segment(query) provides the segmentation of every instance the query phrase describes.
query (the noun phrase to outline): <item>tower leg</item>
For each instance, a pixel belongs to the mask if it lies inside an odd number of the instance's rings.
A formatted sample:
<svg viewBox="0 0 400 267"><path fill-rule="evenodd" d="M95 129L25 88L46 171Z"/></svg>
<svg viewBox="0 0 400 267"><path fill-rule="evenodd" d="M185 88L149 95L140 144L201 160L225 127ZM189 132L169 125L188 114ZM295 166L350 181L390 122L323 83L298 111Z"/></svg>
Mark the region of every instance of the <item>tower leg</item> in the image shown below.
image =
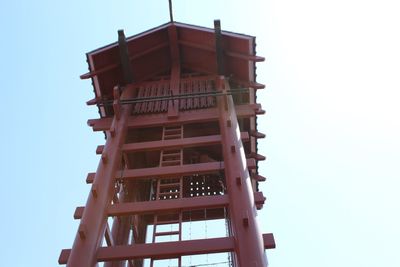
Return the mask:
<svg viewBox="0 0 400 267"><path fill-rule="evenodd" d="M233 99L231 95L225 95L218 98L219 120L220 128L222 139L222 145L225 168L225 176L229 199L229 209L232 231L235 242L236 266L241 267L255 266L260 267L264 267L268 265L264 253L264 246L262 236L256 218L256 207L254 201L254 196L249 173L246 162L246 158L240 136L240 131L236 115ZM217 79L217 89L225 93L229 88L229 84L222 76Z"/></svg>
<svg viewBox="0 0 400 267"><path fill-rule="evenodd" d="M131 105L125 105L121 107L121 115L119 120L114 117L115 126L113 135L107 131L107 140L102 155L102 159L99 164L92 187L92 191L89 195L76 237L67 263L67 267L91 267L97 264L96 254L98 248L101 244L106 225L108 215L107 210L114 194L115 173L120 166L121 158L121 147L125 140L127 129L126 125L127 119L130 115L132 107ZM122 94L122 98L129 98L133 97L133 88L127 86Z"/></svg>

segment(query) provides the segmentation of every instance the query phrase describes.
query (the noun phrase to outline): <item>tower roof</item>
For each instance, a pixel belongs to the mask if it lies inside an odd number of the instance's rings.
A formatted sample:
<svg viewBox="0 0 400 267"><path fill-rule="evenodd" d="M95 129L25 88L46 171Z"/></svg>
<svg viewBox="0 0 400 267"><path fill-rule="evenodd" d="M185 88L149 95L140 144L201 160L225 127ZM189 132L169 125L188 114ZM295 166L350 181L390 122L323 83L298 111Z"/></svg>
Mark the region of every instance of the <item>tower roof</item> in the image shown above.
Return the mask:
<svg viewBox="0 0 400 267"><path fill-rule="evenodd" d="M214 29L174 22L170 22L152 29L130 37L126 38L127 47L134 81L139 82L150 80L158 76L169 75L172 63L171 50L171 41L167 28L175 26L177 33L177 41L179 49L179 59L182 73L197 73L211 75L217 75L217 66ZM232 79L248 83L255 82L255 62L264 60L263 58L255 56L255 37L226 31L222 31L222 44L224 52L223 58L225 67L224 74ZM107 99L112 99L112 90L115 85L123 83L123 75L118 46L118 41L88 53L87 56L90 72L81 76L81 78L92 78L96 97Z"/></svg>

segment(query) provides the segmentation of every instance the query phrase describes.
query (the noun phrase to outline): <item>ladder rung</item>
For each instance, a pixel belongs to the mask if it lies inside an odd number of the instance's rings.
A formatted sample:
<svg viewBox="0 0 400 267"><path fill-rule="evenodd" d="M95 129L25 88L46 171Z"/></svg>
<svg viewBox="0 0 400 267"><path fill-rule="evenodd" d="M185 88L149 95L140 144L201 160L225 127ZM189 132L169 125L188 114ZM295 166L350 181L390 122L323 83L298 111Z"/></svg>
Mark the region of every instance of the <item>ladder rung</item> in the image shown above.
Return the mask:
<svg viewBox="0 0 400 267"><path fill-rule="evenodd" d="M158 236L164 236L175 235L179 235L180 233L180 231L170 231L168 232L157 232L153 235Z"/></svg>
<svg viewBox="0 0 400 267"><path fill-rule="evenodd" d="M181 129L182 126L180 125L177 125L173 126L165 126L164 129Z"/></svg>
<svg viewBox="0 0 400 267"><path fill-rule="evenodd" d="M164 155L165 154L180 154L181 150L175 149L173 150L164 150L162 151Z"/></svg>
<svg viewBox="0 0 400 267"><path fill-rule="evenodd" d="M164 139L176 139L181 138L181 134L173 134L169 135L164 135Z"/></svg>
<svg viewBox="0 0 400 267"><path fill-rule="evenodd" d="M170 158L172 159L163 159L162 163L179 162L180 162L180 159L174 158Z"/></svg>
<svg viewBox="0 0 400 267"><path fill-rule="evenodd" d="M164 221L157 221L157 225L156 223L157 226L160 225L177 224L181 223L180 222L180 220L168 220Z"/></svg>
<svg viewBox="0 0 400 267"><path fill-rule="evenodd" d="M178 152L174 153L170 153L166 154L164 151L163 156L164 157L180 157L180 153Z"/></svg>
<svg viewBox="0 0 400 267"><path fill-rule="evenodd" d="M164 133L169 132L167 133L174 132L180 133L181 131L181 129L179 128L173 128L169 129L165 129L164 132Z"/></svg>

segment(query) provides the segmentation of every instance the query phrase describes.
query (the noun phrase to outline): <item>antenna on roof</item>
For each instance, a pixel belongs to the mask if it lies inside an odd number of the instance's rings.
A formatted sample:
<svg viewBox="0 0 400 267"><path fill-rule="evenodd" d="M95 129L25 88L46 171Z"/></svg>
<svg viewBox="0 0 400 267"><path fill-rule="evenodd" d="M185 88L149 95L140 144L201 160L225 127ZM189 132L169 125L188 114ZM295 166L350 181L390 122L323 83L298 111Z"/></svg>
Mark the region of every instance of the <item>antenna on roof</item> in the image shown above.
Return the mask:
<svg viewBox="0 0 400 267"><path fill-rule="evenodd" d="M169 0L169 8L170 18L170 22L173 22L173 17L172 4L172 0Z"/></svg>

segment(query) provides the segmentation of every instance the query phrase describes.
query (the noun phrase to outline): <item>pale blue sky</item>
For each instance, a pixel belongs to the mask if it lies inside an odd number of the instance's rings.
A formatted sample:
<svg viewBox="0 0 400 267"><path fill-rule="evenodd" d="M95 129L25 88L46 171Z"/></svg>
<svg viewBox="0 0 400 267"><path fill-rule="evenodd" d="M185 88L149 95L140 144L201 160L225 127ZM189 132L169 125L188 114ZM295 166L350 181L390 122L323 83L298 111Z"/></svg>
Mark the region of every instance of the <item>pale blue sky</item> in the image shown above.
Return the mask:
<svg viewBox="0 0 400 267"><path fill-rule="evenodd" d="M258 218L264 231L276 234L277 250L267 251L271 267L338 267L396 267L400 266L399 248L400 232L400 159L400 105L400 53L399 18L400 6L399 1L318 0L250 0L244 1L174 0L174 14L176 21L210 27L215 19L221 19L223 29L257 36L257 54L266 57L266 62L258 64L258 81L266 84L267 88L259 93L259 99L267 113L259 122L260 131L267 133L267 138L259 142L260 153L267 155L267 161L260 164L260 173L269 179L261 187L268 200ZM0 68L3 102L0 106L2 151L0 158L2 184L0 188L2 241L0 252L3 266L56 266L60 249L72 247L77 225L72 217L75 207L84 205L89 189L85 182L86 173L96 170L98 159L94 152L97 145L104 142L102 133L92 133L85 120L98 117L97 110L84 104L93 96L90 81L79 81L79 75L87 72L85 53L117 40L117 29L124 29L127 37L169 21L167 0L129 1L27 1L19 0L0 3L1 59Z"/></svg>

